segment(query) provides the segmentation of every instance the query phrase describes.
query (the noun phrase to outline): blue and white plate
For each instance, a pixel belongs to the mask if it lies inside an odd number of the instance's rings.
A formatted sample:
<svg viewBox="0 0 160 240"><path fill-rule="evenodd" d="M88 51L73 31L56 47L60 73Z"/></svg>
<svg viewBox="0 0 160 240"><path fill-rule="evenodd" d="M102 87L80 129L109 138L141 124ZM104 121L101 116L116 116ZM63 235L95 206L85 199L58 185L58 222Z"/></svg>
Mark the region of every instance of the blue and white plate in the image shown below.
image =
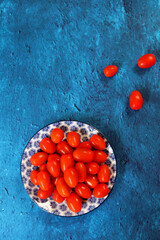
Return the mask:
<svg viewBox="0 0 160 240"><path fill-rule="evenodd" d="M111 177L109 182L107 183L110 193L114 185L116 177L116 161L114 153L112 148L108 142L105 136L99 131L93 127L87 124L81 122L75 121L59 121L61 122L56 122L45 127L36 133L31 139L24 150L21 163L21 174L23 183L26 190L31 199L41 208L46 211L53 214L61 216L76 216L85 214L93 210L105 201L109 194L106 197L97 199L92 195L90 199L83 201L82 209L79 213L74 213L67 208L66 200L60 204L56 203L51 197L44 200L41 200L37 195L38 190L38 186L33 185L30 179L30 174L33 169L37 169L31 164L30 159L33 154L39 151L41 151L39 145L40 141L45 137L49 137L52 130L53 129L58 127L64 131L65 139L68 132L72 131L76 131L80 136L82 141L87 141L92 135L97 134L101 136L104 140L106 144L105 152L107 153L107 159L105 163L109 168L111 173Z"/></svg>

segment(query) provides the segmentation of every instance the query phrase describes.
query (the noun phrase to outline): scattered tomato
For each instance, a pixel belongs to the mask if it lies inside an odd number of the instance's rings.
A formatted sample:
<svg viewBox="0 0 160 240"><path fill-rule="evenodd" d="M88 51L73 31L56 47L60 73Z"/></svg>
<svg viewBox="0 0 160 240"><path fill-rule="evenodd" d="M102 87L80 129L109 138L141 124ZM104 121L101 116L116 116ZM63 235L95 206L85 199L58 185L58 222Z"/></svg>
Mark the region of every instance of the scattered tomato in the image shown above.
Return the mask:
<svg viewBox="0 0 160 240"><path fill-rule="evenodd" d="M50 189L50 185L51 183L49 173L46 171L43 171L39 172L37 176L38 182L38 184L43 191L48 191Z"/></svg>
<svg viewBox="0 0 160 240"><path fill-rule="evenodd" d="M76 163L75 168L77 172L78 176L78 182L84 182L85 181L87 176L87 172L85 164L81 162L77 162L79 163Z"/></svg>
<svg viewBox="0 0 160 240"><path fill-rule="evenodd" d="M107 154L104 152L99 150L95 150L93 151L94 153L94 161L100 164L105 162L107 159Z"/></svg>
<svg viewBox="0 0 160 240"><path fill-rule="evenodd" d="M67 136L67 141L70 146L75 148L79 145L80 141L80 137L78 133L73 131L72 131L68 133Z"/></svg>
<svg viewBox="0 0 160 240"><path fill-rule="evenodd" d="M102 150L105 149L106 146L105 141L98 135L96 134L92 136L89 141L91 143L92 147L98 150Z"/></svg>
<svg viewBox="0 0 160 240"><path fill-rule="evenodd" d="M67 205L71 211L75 212L76 213L80 211L82 207L82 200L77 194L73 192L73 193L70 194L66 199Z"/></svg>
<svg viewBox="0 0 160 240"><path fill-rule="evenodd" d="M143 104L143 98L140 92L136 90L134 90L131 94L129 100L130 108L133 110L137 110L141 109L141 108Z"/></svg>
<svg viewBox="0 0 160 240"><path fill-rule="evenodd" d="M35 170L32 170L30 175L30 179L31 181L34 185L38 185L38 181L37 176L39 172Z"/></svg>
<svg viewBox="0 0 160 240"><path fill-rule="evenodd" d="M47 163L47 169L50 174L54 177L58 177L60 173L60 162L59 161L55 159L56 160L51 160L48 162Z"/></svg>
<svg viewBox="0 0 160 240"><path fill-rule="evenodd" d="M47 164L45 163L43 164L39 167L39 171L47 171Z"/></svg>
<svg viewBox="0 0 160 240"><path fill-rule="evenodd" d="M69 167L70 168L74 167L74 162L73 158L71 154L65 154L61 156L60 163L61 168L62 172L66 171Z"/></svg>
<svg viewBox="0 0 160 240"><path fill-rule="evenodd" d="M67 184L64 179L63 177L62 177L58 179L56 185L57 190L59 194L63 197L68 197L70 195L71 189Z"/></svg>
<svg viewBox="0 0 160 240"><path fill-rule="evenodd" d="M52 199L58 203L62 203L65 199L65 197L63 197L58 193L57 189L54 189L52 198L54 198Z"/></svg>
<svg viewBox="0 0 160 240"><path fill-rule="evenodd" d="M95 162L91 162L86 164L87 172L87 173L92 174L97 174L99 170L99 165Z"/></svg>
<svg viewBox="0 0 160 240"><path fill-rule="evenodd" d="M114 76L117 72L118 71L118 67L114 65L107 65L109 66L105 67L103 71L106 77L110 77Z"/></svg>
<svg viewBox="0 0 160 240"><path fill-rule="evenodd" d="M95 188L98 183L99 183L98 179L96 175L92 175L88 174L86 179L85 182L90 188Z"/></svg>
<svg viewBox="0 0 160 240"><path fill-rule="evenodd" d="M38 197L41 199L45 199L51 196L53 192L54 188L52 184L51 183L49 189L50 190L44 191L40 188L39 187L38 193Z"/></svg>
<svg viewBox="0 0 160 240"><path fill-rule="evenodd" d="M91 149L83 148L77 148L73 153L73 158L77 161L85 162L85 163L93 161L94 155L93 151L89 150Z"/></svg>
<svg viewBox="0 0 160 240"><path fill-rule="evenodd" d="M142 58L141 56L137 62L137 64L139 67L144 69L145 68L149 68L153 66L156 62L156 59L154 55L152 54L146 54L142 56Z"/></svg>
<svg viewBox="0 0 160 240"><path fill-rule="evenodd" d="M56 144L52 142L50 138L43 138L40 143L40 148L45 152L50 154L54 153L56 149L55 145Z"/></svg>
<svg viewBox="0 0 160 240"><path fill-rule="evenodd" d="M77 171L73 168L68 168L64 173L64 179L68 186L72 188L73 188L77 185L78 181L78 176Z"/></svg>
<svg viewBox="0 0 160 240"><path fill-rule="evenodd" d="M93 193L94 197L98 198L102 198L108 195L109 191L109 190L106 184L102 183L99 184L94 188Z"/></svg>
<svg viewBox="0 0 160 240"><path fill-rule="evenodd" d="M38 152L33 155L32 156L30 160L32 164L32 165L37 166L41 165L47 160L48 156L48 154L44 152Z"/></svg>
<svg viewBox="0 0 160 240"><path fill-rule="evenodd" d="M57 151L60 155L66 154L70 154L68 153L72 154L73 150L71 146L65 141L61 141L63 142L58 143L56 147Z"/></svg>
<svg viewBox="0 0 160 240"><path fill-rule="evenodd" d="M51 135L51 140L55 143L57 144L58 143L62 141L64 137L64 133L61 129L57 128L56 128L52 130Z"/></svg>
<svg viewBox="0 0 160 240"><path fill-rule="evenodd" d="M90 145L89 141L83 141L85 142L81 142L78 146L78 148L87 148L91 150L91 143Z"/></svg>
<svg viewBox="0 0 160 240"><path fill-rule="evenodd" d="M105 165L101 165L99 169L98 176L99 183L100 182L105 183L109 181L110 179L110 171L108 166L104 164Z"/></svg>
<svg viewBox="0 0 160 240"><path fill-rule="evenodd" d="M52 160L56 160L60 161L61 156L58 154L50 154L48 157L48 161Z"/></svg>
<svg viewBox="0 0 160 240"><path fill-rule="evenodd" d="M75 192L81 197L87 199L91 197L91 191L89 187L85 184L83 183L79 183L75 188Z"/></svg>

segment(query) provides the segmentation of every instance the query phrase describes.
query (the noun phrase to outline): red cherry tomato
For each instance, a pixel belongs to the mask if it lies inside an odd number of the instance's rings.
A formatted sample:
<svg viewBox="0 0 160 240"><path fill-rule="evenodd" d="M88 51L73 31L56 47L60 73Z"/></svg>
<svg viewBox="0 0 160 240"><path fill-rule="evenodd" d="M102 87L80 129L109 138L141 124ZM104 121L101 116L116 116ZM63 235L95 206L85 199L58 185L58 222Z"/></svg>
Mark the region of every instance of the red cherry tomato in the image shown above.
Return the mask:
<svg viewBox="0 0 160 240"><path fill-rule="evenodd" d="M52 178L52 184L56 186L57 180L62 177L63 177L63 173L61 171L59 175L59 176L55 178Z"/></svg>
<svg viewBox="0 0 160 240"><path fill-rule="evenodd" d="M53 197L52 195L53 200L57 202L58 203L62 203L65 199L65 197L62 197L58 192L56 188L53 192Z"/></svg>
<svg viewBox="0 0 160 240"><path fill-rule="evenodd" d="M47 171L47 164L43 164L39 167L39 171Z"/></svg>
<svg viewBox="0 0 160 240"><path fill-rule="evenodd" d="M102 150L105 149L106 145L104 141L100 136L95 134L95 135L92 136L89 141L91 143L92 147L98 150Z"/></svg>
<svg viewBox="0 0 160 240"><path fill-rule="evenodd" d="M45 199L51 196L53 192L54 188L52 184L51 183L49 189L50 190L44 191L40 188L39 187L38 193L38 197L41 199Z"/></svg>
<svg viewBox="0 0 160 240"><path fill-rule="evenodd" d="M32 156L30 160L32 164L32 165L37 166L42 165L45 161L46 163L47 157L48 159L48 154L43 152L38 152L33 155Z"/></svg>
<svg viewBox="0 0 160 240"><path fill-rule="evenodd" d="M96 175L92 175L88 174L86 179L85 182L90 188L95 188L98 183L99 183L98 179Z"/></svg>
<svg viewBox="0 0 160 240"><path fill-rule="evenodd" d="M48 161L52 160L56 160L60 161L61 156L57 154L50 154L48 157Z"/></svg>
<svg viewBox="0 0 160 240"><path fill-rule="evenodd" d="M31 170L30 178L31 182L35 185L38 185L38 181L37 176L39 172L35 170L33 170L32 172Z"/></svg>
<svg viewBox="0 0 160 240"><path fill-rule="evenodd" d="M55 143L57 144L58 143L62 141L64 137L64 133L61 129L57 128L56 128L52 130L51 135L51 140Z"/></svg>
<svg viewBox="0 0 160 240"><path fill-rule="evenodd" d="M38 184L43 191L48 191L50 189L50 185L51 183L49 173L46 171L43 171L39 172L37 176L38 182Z"/></svg>
<svg viewBox="0 0 160 240"><path fill-rule="evenodd" d="M106 184L102 183L100 184L99 184L94 188L93 192L93 196L97 198L101 198L107 196L109 192L109 190Z"/></svg>
<svg viewBox="0 0 160 240"><path fill-rule="evenodd" d="M61 155L66 154L70 154L68 153L72 154L73 150L72 148L67 142L63 141L59 143L58 143L56 147L58 153Z"/></svg>
<svg viewBox="0 0 160 240"><path fill-rule="evenodd" d="M81 142L78 146L78 148L87 148L91 150L91 144L87 141L83 141L85 142Z"/></svg>
<svg viewBox="0 0 160 240"><path fill-rule="evenodd" d="M80 211L82 207L82 200L77 194L73 192L73 193L70 194L66 199L67 205L71 211L75 212L76 213Z"/></svg>
<svg viewBox="0 0 160 240"><path fill-rule="evenodd" d="M114 76L117 72L118 70L117 66L113 65L107 65L109 66L105 67L103 71L106 77L110 77Z"/></svg>
<svg viewBox="0 0 160 240"><path fill-rule="evenodd" d="M105 183L109 181L110 179L110 170L108 166L104 164L105 165L101 165L99 169L98 176L99 183L100 182Z"/></svg>
<svg viewBox="0 0 160 240"><path fill-rule="evenodd" d="M93 161L94 155L93 151L89 150L91 149L83 148L77 148L73 153L73 158L77 161L85 162L85 163Z"/></svg>
<svg viewBox="0 0 160 240"><path fill-rule="evenodd" d="M145 68L149 68L153 66L156 62L156 59L154 55L152 54L146 54L139 58L138 62L137 60L137 63L139 67L144 69Z"/></svg>
<svg viewBox="0 0 160 240"><path fill-rule="evenodd" d="M72 188L73 188L77 185L78 181L78 176L77 171L73 168L68 168L64 173L64 179L68 186Z"/></svg>
<svg viewBox="0 0 160 240"><path fill-rule="evenodd" d="M40 143L40 148L45 152L50 154L55 152L56 148L55 145L56 144L52 142L50 138L43 138Z"/></svg>
<svg viewBox="0 0 160 240"><path fill-rule="evenodd" d="M85 163L79 162L77 164L76 162L75 168L77 172L78 176L78 182L84 182L86 180L87 174L86 166L83 164Z"/></svg>
<svg viewBox="0 0 160 240"><path fill-rule="evenodd" d="M129 100L130 108L133 110L138 110L142 107L143 103L143 98L140 92L136 90L134 90L131 94Z"/></svg>
<svg viewBox="0 0 160 240"><path fill-rule="evenodd" d="M73 158L71 154L65 154L61 156L60 163L61 168L62 172L66 171L69 167L70 168L74 167L74 162Z"/></svg>
<svg viewBox="0 0 160 240"><path fill-rule="evenodd" d="M107 154L105 152L97 150L92 151L94 152L94 161L100 164L101 163L105 162L107 159Z"/></svg>
<svg viewBox="0 0 160 240"><path fill-rule="evenodd" d="M79 183L75 188L75 192L81 197L87 199L91 197L91 191L89 187L85 184L83 183Z"/></svg>
<svg viewBox="0 0 160 240"><path fill-rule="evenodd" d="M87 172L87 173L92 174L97 174L99 170L99 165L95 162L91 162L86 164Z"/></svg>
<svg viewBox="0 0 160 240"><path fill-rule="evenodd" d="M54 177L58 177L60 173L60 162L59 161L55 159L56 160L51 160L48 162L47 163L47 169L50 174Z"/></svg>
<svg viewBox="0 0 160 240"><path fill-rule="evenodd" d="M63 177L62 177L58 179L56 185L57 190L59 194L63 197L68 197L70 195L71 189L67 184L64 179Z"/></svg>
<svg viewBox="0 0 160 240"><path fill-rule="evenodd" d="M80 137L78 133L73 131L72 131L68 133L67 136L67 141L70 146L75 148L79 145L80 141Z"/></svg>

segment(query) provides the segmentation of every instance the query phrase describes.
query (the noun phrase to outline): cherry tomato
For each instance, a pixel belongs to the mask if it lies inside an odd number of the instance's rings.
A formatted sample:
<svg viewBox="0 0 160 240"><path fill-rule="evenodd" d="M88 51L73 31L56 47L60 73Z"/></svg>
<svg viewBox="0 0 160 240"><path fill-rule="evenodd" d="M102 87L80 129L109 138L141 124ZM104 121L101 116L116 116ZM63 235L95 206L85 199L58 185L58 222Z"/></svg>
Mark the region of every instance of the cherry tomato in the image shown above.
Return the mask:
<svg viewBox="0 0 160 240"><path fill-rule="evenodd" d="M44 191L40 188L39 187L38 193L38 197L41 199L45 199L51 196L53 192L54 188L52 184L51 183L49 189L50 190Z"/></svg>
<svg viewBox="0 0 160 240"><path fill-rule="evenodd" d="M60 163L61 168L62 172L66 171L69 167L70 168L74 167L74 162L73 158L71 154L65 154L61 156Z"/></svg>
<svg viewBox="0 0 160 240"><path fill-rule="evenodd" d="M85 162L85 163L93 161L94 155L93 151L89 150L91 149L83 148L77 148L73 153L73 158L77 161Z"/></svg>
<svg viewBox="0 0 160 240"><path fill-rule="evenodd" d="M75 148L79 145L80 141L80 137L78 133L73 131L72 131L68 133L67 136L67 141L70 146Z"/></svg>
<svg viewBox="0 0 160 240"><path fill-rule="evenodd" d="M86 180L87 174L86 166L83 164L85 163L79 162L77 164L76 162L75 168L77 172L78 176L78 182L84 182Z"/></svg>
<svg viewBox="0 0 160 240"><path fill-rule="evenodd" d="M48 157L48 161L52 160L56 160L60 161L60 158L61 156L57 154L50 154Z"/></svg>
<svg viewBox="0 0 160 240"><path fill-rule="evenodd" d="M110 170L108 166L104 164L105 165L101 165L99 169L98 176L99 183L100 182L105 183L109 181L110 179Z"/></svg>
<svg viewBox="0 0 160 240"><path fill-rule="evenodd" d="M73 188L77 185L78 181L78 175L77 171L73 168L68 168L64 173L64 179L68 186L72 188Z"/></svg>
<svg viewBox="0 0 160 240"><path fill-rule="evenodd" d="M62 197L58 192L56 188L53 192L53 197L52 195L53 200L57 202L58 203L62 203L65 199L65 197Z"/></svg>
<svg viewBox="0 0 160 240"><path fill-rule="evenodd" d="M63 177L63 173L61 171L59 175L59 176L55 178L52 178L52 184L56 186L57 180L62 177Z"/></svg>
<svg viewBox="0 0 160 240"><path fill-rule="evenodd" d="M97 174L99 170L99 165L95 162L91 162L86 164L87 172L87 173L92 174Z"/></svg>
<svg viewBox="0 0 160 240"><path fill-rule="evenodd" d="M134 90L131 94L129 100L130 108L133 110L138 110L142 107L143 103L143 98L140 92L136 90Z"/></svg>
<svg viewBox="0 0 160 240"><path fill-rule="evenodd" d="M37 176L38 182L38 184L43 191L48 191L50 189L50 185L51 183L49 173L46 171L43 171L39 172Z"/></svg>
<svg viewBox="0 0 160 240"><path fill-rule="evenodd" d="M114 65L107 65L109 66L105 67L103 71L106 77L110 77L114 76L117 72L118 71L118 67Z"/></svg>
<svg viewBox="0 0 160 240"><path fill-rule="evenodd" d="M87 148L91 150L91 144L87 141L85 141L81 143L78 145L78 148Z"/></svg>
<svg viewBox="0 0 160 240"><path fill-rule="evenodd" d="M51 140L55 143L57 144L58 143L62 141L64 137L64 133L61 129L57 128L56 128L52 130L51 135Z"/></svg>
<svg viewBox="0 0 160 240"><path fill-rule="evenodd" d="M48 162L47 163L47 169L50 174L54 177L58 177L60 173L60 162L59 161L55 159L56 160L51 160Z"/></svg>
<svg viewBox="0 0 160 240"><path fill-rule="evenodd" d="M79 183L75 188L75 192L81 197L87 199L91 197L91 191L89 187L85 184L83 183Z"/></svg>
<svg viewBox="0 0 160 240"><path fill-rule="evenodd" d="M33 170L32 172L31 170L30 178L31 182L35 185L38 185L38 181L37 176L39 172L35 170Z"/></svg>
<svg viewBox="0 0 160 240"><path fill-rule="evenodd" d="M102 183L99 184L94 188L93 193L94 197L99 198L101 198L107 196L109 192L109 190L106 184Z"/></svg>
<svg viewBox="0 0 160 240"><path fill-rule="evenodd" d="M92 151L94 152L94 161L98 163L102 163L106 161L107 159L107 154L105 152L97 150Z"/></svg>
<svg viewBox="0 0 160 240"><path fill-rule="evenodd" d="M50 154L55 152L56 148L55 145L56 144L52 142L50 138L43 138L40 143L40 147L44 152L49 153L50 153Z"/></svg>
<svg viewBox="0 0 160 240"><path fill-rule="evenodd" d="M63 177L62 177L58 179L56 185L57 190L59 194L63 197L68 197L70 195L71 189L67 184L64 179Z"/></svg>
<svg viewBox="0 0 160 240"><path fill-rule="evenodd" d="M65 141L61 141L63 142L58 143L56 147L57 151L60 155L67 154L69 153L72 154L73 150L71 146Z"/></svg>
<svg viewBox="0 0 160 240"><path fill-rule="evenodd" d="M43 164L39 167L39 171L47 171L47 164L43 163L45 164Z"/></svg>
<svg viewBox="0 0 160 240"><path fill-rule="evenodd" d="M92 136L89 141L91 143L92 147L98 150L102 150L105 149L106 145L104 141L100 136L95 134L95 135Z"/></svg>
<svg viewBox="0 0 160 240"><path fill-rule="evenodd" d="M37 166L42 165L45 161L46 163L46 161L48 157L47 153L42 152L38 152L33 155L32 156L30 160L32 164L32 165Z"/></svg>
<svg viewBox="0 0 160 240"><path fill-rule="evenodd" d="M137 63L139 67L144 69L145 68L149 68L153 66L156 62L156 59L154 55L152 54L146 54L139 58L138 62L137 60Z"/></svg>
<svg viewBox="0 0 160 240"><path fill-rule="evenodd" d="M75 212L76 213L80 211L82 207L82 200L77 194L73 192L73 193L70 194L66 199L67 205L71 211Z"/></svg>
<svg viewBox="0 0 160 240"><path fill-rule="evenodd" d="M99 183L98 179L96 175L92 175L88 174L86 179L85 182L90 188L95 188L95 186Z"/></svg>

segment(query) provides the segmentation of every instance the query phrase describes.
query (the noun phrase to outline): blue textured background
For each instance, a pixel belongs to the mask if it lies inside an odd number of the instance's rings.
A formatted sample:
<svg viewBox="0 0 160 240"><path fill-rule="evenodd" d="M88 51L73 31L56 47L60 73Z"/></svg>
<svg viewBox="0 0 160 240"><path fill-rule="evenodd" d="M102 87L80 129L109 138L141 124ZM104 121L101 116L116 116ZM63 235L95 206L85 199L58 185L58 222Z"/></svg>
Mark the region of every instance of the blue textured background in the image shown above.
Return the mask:
<svg viewBox="0 0 160 240"><path fill-rule="evenodd" d="M21 240L43 239L74 240L78 239L97 240L156 240L160 239L160 108L160 85L159 81L160 65L160 1L156 0L113 1L95 0L52 1L40 0L21 1L15 0L0 0L0 7L0 114L0 206L0 239ZM33 134L45 125L62 119L83 121L96 127L105 134L113 147L117 158L118 172L116 184L109 198L96 210L86 215L75 218L63 218L51 215L43 211L30 200L22 185L20 174L20 167L21 155L27 142ZM143 108L139 111L131 111L128 105L128 99L131 92L136 89L141 91L144 99ZM154 53L157 59L156 65L148 70L140 70L136 65L138 58L145 53ZM117 64L119 71L115 77L108 79L103 76L103 68L109 64Z"/></svg>

